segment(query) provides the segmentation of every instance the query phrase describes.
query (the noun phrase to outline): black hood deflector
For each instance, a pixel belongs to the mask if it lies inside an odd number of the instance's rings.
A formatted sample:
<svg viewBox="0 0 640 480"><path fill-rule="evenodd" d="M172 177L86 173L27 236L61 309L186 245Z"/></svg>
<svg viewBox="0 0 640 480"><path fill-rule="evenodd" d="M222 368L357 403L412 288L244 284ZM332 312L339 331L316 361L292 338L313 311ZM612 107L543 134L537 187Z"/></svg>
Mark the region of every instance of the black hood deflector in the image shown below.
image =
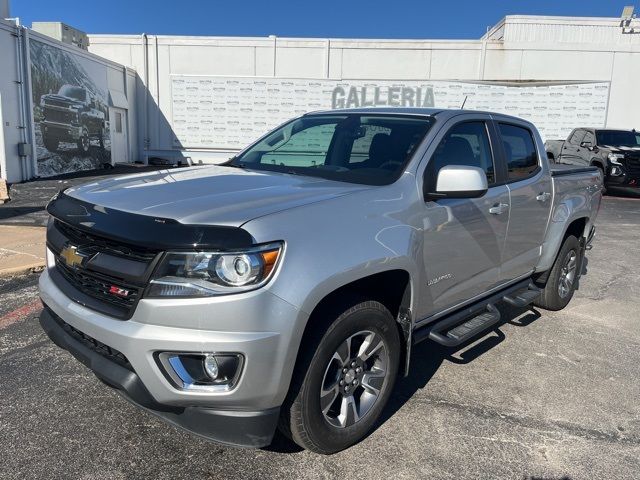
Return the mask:
<svg viewBox="0 0 640 480"><path fill-rule="evenodd" d="M92 204L69 196L61 191L47 206L48 213L58 220L87 233L150 250L230 250L247 248L253 245L253 239L247 231L239 227L225 226L195 225L184 224L172 219L154 217L112 209Z"/></svg>

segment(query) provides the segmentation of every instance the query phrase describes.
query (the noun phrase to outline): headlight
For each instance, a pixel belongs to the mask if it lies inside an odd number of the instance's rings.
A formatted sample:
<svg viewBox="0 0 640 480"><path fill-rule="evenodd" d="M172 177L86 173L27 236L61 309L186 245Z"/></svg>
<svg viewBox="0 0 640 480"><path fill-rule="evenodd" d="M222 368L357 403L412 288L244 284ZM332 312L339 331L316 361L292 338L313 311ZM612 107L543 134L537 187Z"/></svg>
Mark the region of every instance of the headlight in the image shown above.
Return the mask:
<svg viewBox="0 0 640 480"><path fill-rule="evenodd" d="M265 284L274 273L283 248L282 243L272 243L245 250L230 252L167 252L156 269L145 296L150 297L205 297L237 293L258 288Z"/></svg>
<svg viewBox="0 0 640 480"><path fill-rule="evenodd" d="M608 156L609 161L613 164L619 165L623 164L619 161L624 158L624 154L613 153L609 153Z"/></svg>

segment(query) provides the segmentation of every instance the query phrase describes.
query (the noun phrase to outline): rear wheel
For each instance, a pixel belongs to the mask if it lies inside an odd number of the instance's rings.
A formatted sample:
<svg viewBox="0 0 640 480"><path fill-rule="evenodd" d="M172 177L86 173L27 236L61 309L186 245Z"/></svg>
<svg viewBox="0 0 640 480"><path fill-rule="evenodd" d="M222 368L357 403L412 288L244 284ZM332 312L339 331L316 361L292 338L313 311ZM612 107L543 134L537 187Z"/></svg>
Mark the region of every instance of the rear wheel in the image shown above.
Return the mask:
<svg viewBox="0 0 640 480"><path fill-rule="evenodd" d="M570 301L576 289L579 276L578 268L580 251L578 239L574 236L570 234L565 240L551 270L546 284L541 295L534 303L538 307L554 311L563 309Z"/></svg>
<svg viewBox="0 0 640 480"><path fill-rule="evenodd" d="M90 146L90 140L88 130L85 128L83 128L81 137L78 139L77 144L79 150L80 150L81 154L85 155L89 152Z"/></svg>
<svg viewBox="0 0 640 480"><path fill-rule="evenodd" d="M361 440L370 430L378 419L390 395L397 376L400 348L400 337L395 321L386 307L375 301L355 301L340 312L323 335L312 335L312 340L302 347L302 354L294 373L291 389L283 407L280 429L295 442L302 447L317 453L328 454L342 450Z"/></svg>

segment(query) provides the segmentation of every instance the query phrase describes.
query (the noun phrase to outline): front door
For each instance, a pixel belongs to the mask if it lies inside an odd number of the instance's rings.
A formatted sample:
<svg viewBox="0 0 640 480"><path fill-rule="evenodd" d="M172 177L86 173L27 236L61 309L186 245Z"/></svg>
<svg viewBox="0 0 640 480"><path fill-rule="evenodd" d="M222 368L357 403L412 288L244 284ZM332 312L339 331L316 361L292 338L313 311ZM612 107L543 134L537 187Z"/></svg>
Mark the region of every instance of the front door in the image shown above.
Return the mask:
<svg viewBox="0 0 640 480"><path fill-rule="evenodd" d="M127 110L113 107L109 109L110 132L111 144L111 160L112 164L121 163L129 163L129 158L128 154L129 148L127 130Z"/></svg>
<svg viewBox="0 0 640 480"><path fill-rule="evenodd" d="M494 157L487 124L484 120L469 120L456 123L446 129L427 165L423 180L432 191L439 169L447 165L458 165L475 166L482 168L487 176L489 189L485 195L479 198L444 199L426 202L424 206L423 229L424 234L423 257L425 274L417 314L418 318L423 318L453 306L487 291L497 284L509 217L509 195L506 185L498 185L497 170L494 166Z"/></svg>
<svg viewBox="0 0 640 480"><path fill-rule="evenodd" d="M591 161L594 156L598 156L594 153L594 149L596 145L596 140L594 135L591 131L586 131L585 135L580 143L585 145L581 147L580 158L579 164L586 166L591 165Z"/></svg>
<svg viewBox="0 0 640 480"><path fill-rule="evenodd" d="M585 134L584 129L576 129L564 143L562 147L560 163L577 165L581 164L581 156L583 148L580 145Z"/></svg>
<svg viewBox="0 0 640 480"><path fill-rule="evenodd" d="M502 283L531 273L539 260L549 218L552 200L552 188L550 175L543 166L538 151L545 152L536 147L536 142L530 129L524 124L520 125L498 121L497 128L502 140L507 171L507 185L509 192L511 209L500 277Z"/></svg>

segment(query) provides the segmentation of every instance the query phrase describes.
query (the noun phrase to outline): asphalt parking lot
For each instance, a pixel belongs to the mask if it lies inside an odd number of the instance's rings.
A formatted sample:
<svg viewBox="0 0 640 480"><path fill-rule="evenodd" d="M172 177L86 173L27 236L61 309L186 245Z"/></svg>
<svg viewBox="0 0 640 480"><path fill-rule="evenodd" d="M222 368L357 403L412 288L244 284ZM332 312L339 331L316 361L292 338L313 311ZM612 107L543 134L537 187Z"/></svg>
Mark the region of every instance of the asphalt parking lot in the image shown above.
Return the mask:
<svg viewBox="0 0 640 480"><path fill-rule="evenodd" d="M243 450L220 447L177 430L136 409L96 379L86 368L49 342L35 319L38 309L35 275L0 281L0 479L59 478L108 479L131 478L286 478L466 478L625 479L640 478L640 277L636 271L640 255L640 199L606 197L600 213L594 249L589 254L588 272L571 304L562 312L503 309L504 325L461 351L453 352L425 343L414 350L411 376L400 381L382 423L364 442L334 456L325 457L298 450L280 438L268 450Z"/></svg>

